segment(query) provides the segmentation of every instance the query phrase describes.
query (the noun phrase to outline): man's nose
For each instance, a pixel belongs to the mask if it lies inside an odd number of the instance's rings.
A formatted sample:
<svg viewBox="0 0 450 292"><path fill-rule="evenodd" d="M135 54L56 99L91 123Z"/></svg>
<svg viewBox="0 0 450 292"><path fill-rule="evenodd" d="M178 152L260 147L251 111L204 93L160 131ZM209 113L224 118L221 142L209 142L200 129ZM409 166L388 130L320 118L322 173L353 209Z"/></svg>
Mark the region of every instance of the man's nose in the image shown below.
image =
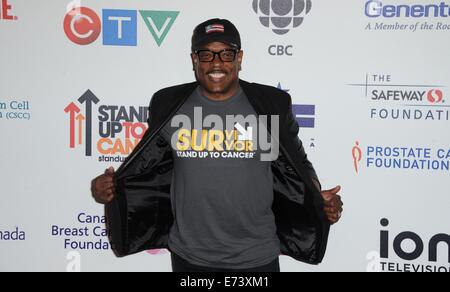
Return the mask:
<svg viewBox="0 0 450 292"><path fill-rule="evenodd" d="M213 62L212 60L213 65L219 64L220 65L224 64L223 63L223 61L221 59L219 54L215 54L214 57Z"/></svg>

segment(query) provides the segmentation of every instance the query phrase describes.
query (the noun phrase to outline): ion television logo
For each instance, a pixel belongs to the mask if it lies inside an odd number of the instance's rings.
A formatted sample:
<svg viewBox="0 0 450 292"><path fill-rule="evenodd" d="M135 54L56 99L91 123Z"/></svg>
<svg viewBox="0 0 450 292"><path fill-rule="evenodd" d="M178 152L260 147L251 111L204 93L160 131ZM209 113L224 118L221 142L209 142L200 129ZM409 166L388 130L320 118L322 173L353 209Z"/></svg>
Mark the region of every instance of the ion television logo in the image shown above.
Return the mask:
<svg viewBox="0 0 450 292"><path fill-rule="evenodd" d="M261 24L268 28L272 29L273 32L279 35L283 35L287 33L292 29L300 26L303 22L306 15L310 13L312 6L311 0L253 0L253 10L259 17Z"/></svg>
<svg viewBox="0 0 450 292"><path fill-rule="evenodd" d="M83 147L85 156L99 155L98 162L123 162L125 156L129 155L143 137L147 129L146 123L148 119L148 107L138 107L115 105L98 105L100 101L92 91L88 90L75 102L70 102L64 111L69 116L69 147L72 149Z"/></svg>
<svg viewBox="0 0 450 292"><path fill-rule="evenodd" d="M414 232L410 231L393 232L392 230L389 230L390 224L389 219L383 218L380 223L382 228L380 232L380 248L379 253L370 253L368 257L371 261L369 264L369 270L391 272L450 272L450 235L446 233L439 233L426 238Z"/></svg>
<svg viewBox="0 0 450 292"><path fill-rule="evenodd" d="M86 7L76 7L68 11L64 19L64 30L67 37L73 42L79 45L87 45L96 42L103 28L103 45L112 46L137 46L137 35L138 31L137 27L138 11L158 46L161 46L179 14L179 11L160 11L104 9L102 11L102 20L94 10Z"/></svg>

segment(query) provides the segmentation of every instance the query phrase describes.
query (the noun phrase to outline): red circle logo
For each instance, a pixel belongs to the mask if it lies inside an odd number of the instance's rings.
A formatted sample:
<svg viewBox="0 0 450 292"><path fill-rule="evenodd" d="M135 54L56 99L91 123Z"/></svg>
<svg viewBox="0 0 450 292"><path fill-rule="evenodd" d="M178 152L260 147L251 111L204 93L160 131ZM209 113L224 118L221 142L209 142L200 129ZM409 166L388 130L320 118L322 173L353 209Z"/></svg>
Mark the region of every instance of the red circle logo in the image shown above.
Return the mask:
<svg viewBox="0 0 450 292"><path fill-rule="evenodd" d="M439 103L443 101L443 92L441 90L437 90L438 89L434 90L430 90L427 95L428 101L431 103Z"/></svg>
<svg viewBox="0 0 450 292"><path fill-rule="evenodd" d="M92 10L88 8L84 7L77 7L68 12L65 17L64 22L64 30L68 38L73 42L80 45L87 45L93 43L98 37L101 31L101 23L100 19L96 13Z"/></svg>

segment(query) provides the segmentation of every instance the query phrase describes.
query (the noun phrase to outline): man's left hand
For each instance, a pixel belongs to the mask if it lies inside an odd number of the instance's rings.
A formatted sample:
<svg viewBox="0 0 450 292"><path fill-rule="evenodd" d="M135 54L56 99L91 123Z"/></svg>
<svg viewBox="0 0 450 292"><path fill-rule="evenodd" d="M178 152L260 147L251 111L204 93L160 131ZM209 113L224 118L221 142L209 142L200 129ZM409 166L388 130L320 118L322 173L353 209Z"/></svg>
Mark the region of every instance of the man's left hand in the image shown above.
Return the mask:
<svg viewBox="0 0 450 292"><path fill-rule="evenodd" d="M327 216L327 217L331 224L335 224L336 223L340 220L342 212L343 212L343 203L341 199L341 196L337 194L341 190L341 186L338 186L334 188L329 190L322 191L321 193L324 200L325 205L324 207L324 211Z"/></svg>

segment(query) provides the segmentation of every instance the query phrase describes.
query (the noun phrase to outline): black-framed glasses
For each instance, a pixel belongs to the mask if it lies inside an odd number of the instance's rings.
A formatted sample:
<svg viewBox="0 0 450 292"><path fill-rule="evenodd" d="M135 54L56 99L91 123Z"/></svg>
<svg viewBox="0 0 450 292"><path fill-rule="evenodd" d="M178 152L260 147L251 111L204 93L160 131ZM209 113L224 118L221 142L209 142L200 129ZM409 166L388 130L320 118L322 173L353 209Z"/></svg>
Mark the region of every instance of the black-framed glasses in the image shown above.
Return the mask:
<svg viewBox="0 0 450 292"><path fill-rule="evenodd" d="M198 50L194 52L198 57L200 62L213 62L215 58L216 55L218 55L221 61L224 62L232 62L235 60L237 52L239 52L237 50L229 49L225 49L223 50L218 52L214 52L210 50Z"/></svg>

